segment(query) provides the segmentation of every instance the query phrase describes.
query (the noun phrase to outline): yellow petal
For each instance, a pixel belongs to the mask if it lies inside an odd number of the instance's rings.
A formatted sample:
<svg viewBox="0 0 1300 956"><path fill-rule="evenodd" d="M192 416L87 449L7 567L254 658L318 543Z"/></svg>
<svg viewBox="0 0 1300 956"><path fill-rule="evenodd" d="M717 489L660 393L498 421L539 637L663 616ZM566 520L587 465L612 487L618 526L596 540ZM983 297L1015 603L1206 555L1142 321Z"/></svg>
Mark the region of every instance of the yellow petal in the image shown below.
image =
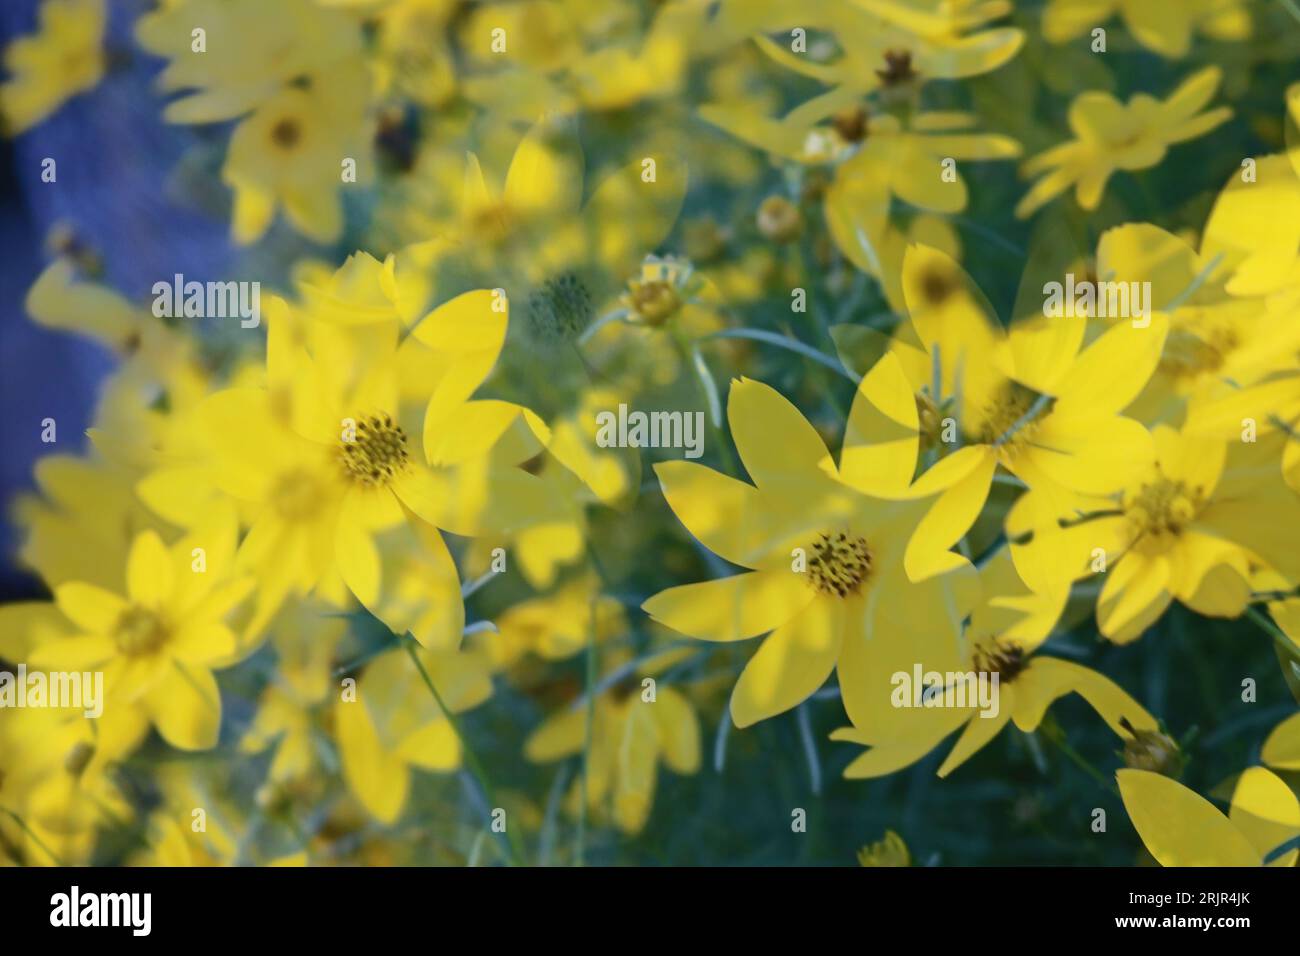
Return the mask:
<svg viewBox="0 0 1300 956"><path fill-rule="evenodd" d="M171 557L166 547L156 532L147 531L136 537L129 554L127 569L127 591L133 603L152 609L160 609L171 595L173 589L174 571Z"/></svg>
<svg viewBox="0 0 1300 956"><path fill-rule="evenodd" d="M1125 807L1145 846L1162 866L1259 866L1262 858L1242 832L1205 799L1170 778L1148 771L1121 768L1117 773L1117 781Z"/></svg>
<svg viewBox="0 0 1300 956"><path fill-rule="evenodd" d="M1229 820L1251 842L1262 858L1300 834L1300 802L1290 788L1278 777L1262 767L1250 767L1240 775L1231 800ZM1300 850L1292 849L1270 861L1269 865L1291 867L1300 856Z"/></svg>
<svg viewBox="0 0 1300 956"><path fill-rule="evenodd" d="M800 613L813 601L815 593L805 574L786 569L752 572L715 580L669 588L649 598L641 607L657 621L681 633L705 640L724 641L744 640L780 627Z"/></svg>
<svg viewBox="0 0 1300 956"><path fill-rule="evenodd" d="M844 610L833 599L821 598L810 603L801 613L767 637L744 669L733 692L730 709L735 726L742 728L795 707L822 686L834 668L841 646Z"/></svg>
<svg viewBox="0 0 1300 956"><path fill-rule="evenodd" d="M214 676L205 666L175 662L172 670L156 683L143 700L144 707L163 738L174 747L184 750L206 750L216 745L221 718L221 703L219 690Z"/></svg>

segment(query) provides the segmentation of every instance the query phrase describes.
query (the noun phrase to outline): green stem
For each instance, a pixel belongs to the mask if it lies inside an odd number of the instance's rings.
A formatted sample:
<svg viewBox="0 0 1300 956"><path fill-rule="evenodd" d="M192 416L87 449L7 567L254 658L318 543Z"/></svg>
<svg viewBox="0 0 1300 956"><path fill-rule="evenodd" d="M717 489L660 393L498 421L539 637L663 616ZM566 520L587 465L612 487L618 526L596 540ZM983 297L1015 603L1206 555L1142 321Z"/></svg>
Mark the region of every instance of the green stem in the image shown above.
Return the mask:
<svg viewBox="0 0 1300 956"><path fill-rule="evenodd" d="M0 812L9 816L57 866L62 867L67 866L25 822L21 816L5 807L0 807Z"/></svg>
<svg viewBox="0 0 1300 956"><path fill-rule="evenodd" d="M405 645L407 651L440 710L448 721L460 744L471 774L478 784L488 805L493 808L497 807L490 778L465 736L458 719L446 705L428 672L420 660L416 649L418 645L414 638L407 634L408 640ZM523 853L518 841L517 831L506 824L507 857L512 865L522 865Z"/></svg>
<svg viewBox="0 0 1300 956"><path fill-rule="evenodd" d="M585 866L585 852L591 758L595 712L595 692L597 677L596 642L596 603L594 599L590 606L590 626L588 630L585 659L585 712L584 745L582 767L582 797L580 803L575 860L578 866Z"/></svg>
<svg viewBox="0 0 1300 956"><path fill-rule="evenodd" d="M1254 607L1247 605L1246 610L1246 615L1272 637L1277 644L1292 655L1300 653L1300 647L1293 641L1266 615Z"/></svg>

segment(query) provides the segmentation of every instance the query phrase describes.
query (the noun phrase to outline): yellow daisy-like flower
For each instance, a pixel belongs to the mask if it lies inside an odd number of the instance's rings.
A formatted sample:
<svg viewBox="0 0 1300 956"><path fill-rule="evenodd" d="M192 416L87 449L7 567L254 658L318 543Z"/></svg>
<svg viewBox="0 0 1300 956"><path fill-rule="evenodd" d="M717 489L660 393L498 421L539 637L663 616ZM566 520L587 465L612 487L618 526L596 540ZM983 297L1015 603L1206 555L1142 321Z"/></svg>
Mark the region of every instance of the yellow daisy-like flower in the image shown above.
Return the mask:
<svg viewBox="0 0 1300 956"><path fill-rule="evenodd" d="M371 815L383 823L395 822L407 804L412 768L446 773L461 766L462 750L458 732L428 690L419 671L403 651L393 651L370 663L356 684L353 694L344 693L334 708L334 723L344 777L350 789ZM438 652L419 651L420 662L453 714L476 707L492 695L490 668L486 654L478 650Z"/></svg>
<svg viewBox="0 0 1300 956"><path fill-rule="evenodd" d="M777 120L724 104L706 104L699 109L701 117L735 136L778 157L806 165L835 164L834 174L822 200L829 233L844 256L860 269L881 281L890 299L901 307L898 278L909 235L891 220L891 204L900 199L922 211L913 221L912 232L943 234L948 227L938 216L964 211L968 200L968 187L955 162L1013 159L1021 155L1020 144L1005 136L973 131L978 119L972 114L953 111L919 112L905 122L892 114L871 110L856 101L837 113L829 124L821 123L825 116L808 117L798 109Z"/></svg>
<svg viewBox="0 0 1300 956"><path fill-rule="evenodd" d="M714 553L750 571L724 579L670 588L649 598L642 607L656 620L676 631L705 640L733 642L769 633L743 671L732 694L730 710L737 727L744 727L797 706L837 671L846 709L855 723L867 724L888 696L888 675L899 669L900 658L949 659L961 617L973 601L970 576L961 571L913 584L903 567L903 553L924 505L870 496L878 474L912 477L917 459L916 405L897 359L888 355L864 378L852 405L838 468L817 432L795 408L770 387L749 379L733 380L727 407L731 433L754 486L686 461L655 466L666 500L689 531Z"/></svg>
<svg viewBox="0 0 1300 956"><path fill-rule="evenodd" d="M1073 185L1077 202L1087 211L1098 208L1107 182L1116 171L1145 169L1158 165L1166 155L1169 146L1202 136L1228 120L1233 113L1227 106L1201 112L1212 99L1222 79L1222 70L1209 66L1188 78L1164 101L1139 93L1123 104L1107 93L1094 91L1081 94L1072 102L1068 121L1075 138L1025 161L1021 171L1027 176L1045 174L1030 189L1016 207L1015 216L1025 219Z"/></svg>
<svg viewBox="0 0 1300 956"><path fill-rule="evenodd" d="M915 244L904 257L902 284L910 320L888 346L909 381L927 468L913 484L913 473L897 467L869 477L867 485L885 497L941 495L916 528L906 556L908 574L916 580L966 563L960 554L950 551L980 515L999 465L1048 497L1058 490L1107 494L1118 490L1140 473L1153 454L1146 428L1120 413L1142 390L1159 360L1168 322L1162 314L1151 315L1149 324L1119 323L1084 348L1086 321L1083 317L1023 320L1004 330L976 285L954 260L935 249Z"/></svg>
<svg viewBox="0 0 1300 956"><path fill-rule="evenodd" d="M271 226L277 207L282 207L290 223L303 235L320 243L338 239L343 225L341 190L349 159L358 178L367 168L369 148L364 144L367 76L362 64L350 69L337 68L299 85L287 86L262 102L233 132L221 178L235 191L231 233L238 244L257 241Z"/></svg>
<svg viewBox="0 0 1300 956"><path fill-rule="evenodd" d="M172 746L187 750L205 750L215 745L221 720L221 699L212 669L232 665L241 654L240 644L225 619L253 588L251 580L230 578L235 548L235 529L233 515L181 539L169 549L155 532L145 531L134 540L126 564L125 594L82 582L69 582L54 589L58 608L78 627L78 635L42 645L32 653L31 665L47 669L104 672L105 709L138 708Z"/></svg>
<svg viewBox="0 0 1300 956"><path fill-rule="evenodd" d="M3 52L3 65L12 78L0 85L0 123L6 136L14 136L37 124L74 96L94 87L104 75L105 63L103 44L107 15L105 0L42 0L37 33L14 40Z"/></svg>
<svg viewBox="0 0 1300 956"><path fill-rule="evenodd" d="M717 30L747 30L764 53L786 68L833 88L796 108L801 119L811 123L837 112L873 91L887 94L901 87L914 89L931 80L966 78L992 72L1013 58L1024 44L1025 33L1012 27L988 27L991 22L1011 13L1012 5L1004 0L956 0L938 5L920 0L855 0L851 2L815 2L794 7L780 0L734 0L720 5ZM827 31L837 38L840 56L829 61L792 49L788 33L782 45L761 34L794 29Z"/></svg>
<svg viewBox="0 0 1300 956"><path fill-rule="evenodd" d="M700 728L694 706L682 692L652 678L682 657L682 651L668 651L640 664L622 680L600 693L592 704L591 738L585 796L589 808L601 816L609 815L623 833L634 834L644 828L652 809L660 761L677 774L692 775L699 770L701 755ZM588 712L582 698L546 720L525 742L525 756L534 763L547 763L583 753L588 734ZM576 815L584 798L584 780L575 781L568 796L568 811ZM606 662L616 671L623 661L616 655Z"/></svg>
<svg viewBox="0 0 1300 956"><path fill-rule="evenodd" d="M1300 834L1300 801L1281 779L1263 767L1252 767L1240 774L1232 793L1230 809L1226 816L1198 794L1166 776L1144 770L1124 769L1117 772L1117 780L1124 805L1147 850L1164 867L1295 866L1300 850L1293 849L1269 859L1271 853Z"/></svg>
<svg viewBox="0 0 1300 956"><path fill-rule="evenodd" d="M90 860L98 829L132 816L132 808L115 781L114 765L137 746L147 731L147 723L131 708L105 707L99 718L87 718L84 706L61 707L49 698L50 706L7 709L0 723L0 806L19 816L27 826L21 829L7 813L0 813L0 861L6 860L6 848L16 848L24 865L83 865ZM51 602L25 602L0 606L0 661L6 662L5 671L18 663L31 662L40 647L74 638L77 630ZM38 667L29 663L29 675Z"/></svg>
<svg viewBox="0 0 1300 956"><path fill-rule="evenodd" d="M202 124L231 119L244 115L301 78L321 78L361 62L362 36L360 26L352 17L309 0L282 0L269 7L258 0L177 0L142 16L136 23L136 39L145 49L170 61L157 82L162 91L183 94L167 106L163 116L168 122Z"/></svg>
<svg viewBox="0 0 1300 956"><path fill-rule="evenodd" d="M1168 58L1177 59L1189 54L1194 35L1198 33L1220 41L1239 41L1249 39L1252 31L1252 19L1248 4L1241 0L1050 0L1043 12L1043 34L1050 43L1063 43L1083 35L1100 26L1113 16L1119 15L1129 31L1142 46Z"/></svg>
<svg viewBox="0 0 1300 956"><path fill-rule="evenodd" d="M1300 566L1288 528L1300 526L1300 500L1281 482L1273 466L1281 441L1228 445L1212 440L1198 439L1163 425L1154 430L1156 461L1114 498L1080 498L1056 512L1060 522L1056 529L1038 523L1033 540L1017 549L1018 566L1037 565L1046 574L1069 580L1102 570L1106 576L1096 607L1100 633L1121 644L1138 638L1175 599L1204 616L1231 618L1241 614L1250 599L1252 566L1262 563L1292 581L1300 580ZM1020 500L1008 517L1008 533L1017 537L1027 532L1032 510L1040 505L1031 494Z"/></svg>
<svg viewBox="0 0 1300 956"><path fill-rule="evenodd" d="M880 724L844 728L832 734L832 739L870 746L844 770L847 778L872 778L892 773L922 758L954 730L965 727L937 773L944 778L990 742L1011 721L1024 733L1036 731L1053 701L1075 692L1085 699L1121 739L1158 728L1155 719L1131 697L1102 674L1074 662L1047 656L1034 656L1063 611L1069 591L1059 588L1053 593L1033 593L1022 582L1006 548L987 563L980 572L986 600L974 611L964 641L966 659L954 670L937 669L920 657L916 659L922 672L931 671L959 680L970 678L954 706L899 710L907 719L883 732ZM911 701L904 699L912 688L900 682L893 705L906 709ZM978 681L987 687L988 708L976 698Z"/></svg>

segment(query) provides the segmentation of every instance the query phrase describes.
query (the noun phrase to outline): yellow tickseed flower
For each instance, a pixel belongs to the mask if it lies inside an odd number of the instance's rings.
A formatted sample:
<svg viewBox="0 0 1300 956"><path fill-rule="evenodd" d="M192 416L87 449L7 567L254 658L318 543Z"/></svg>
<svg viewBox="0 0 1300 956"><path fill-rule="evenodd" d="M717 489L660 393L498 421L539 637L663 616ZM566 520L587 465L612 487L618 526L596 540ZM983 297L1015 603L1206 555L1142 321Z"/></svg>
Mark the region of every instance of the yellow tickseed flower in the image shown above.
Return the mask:
<svg viewBox="0 0 1300 956"><path fill-rule="evenodd" d="M906 557L908 573L915 578L965 564L964 557L949 550L968 531L986 500L999 465L1033 488L1092 489L1102 495L1118 491L1152 459L1151 437L1140 423L1119 413L1142 391L1159 360L1168 320L1157 312L1146 326L1120 322L1084 348L1085 318L1025 319L1004 330L974 282L955 261L937 249L914 244L903 259L902 287L910 319L888 345L910 383L912 415L919 405L930 425L940 412L939 443L929 446L942 454L915 479L901 470L877 473L872 483L883 497L941 495L916 530ZM921 440L919 426L908 442ZM880 414L892 414L890 407L880 406Z"/></svg>
<svg viewBox="0 0 1300 956"><path fill-rule="evenodd" d="M1028 530L1032 514L1040 519L1017 561L1019 567L1034 565L1063 582L1103 571L1106 577L1096 606L1100 633L1117 643L1136 640L1175 599L1204 616L1232 618L1241 614L1250 598L1252 567L1260 565L1276 570L1287 580L1300 580L1300 562L1292 545L1276 529L1300 524L1300 503L1272 466L1282 443L1277 435L1268 441L1227 445L1159 426L1154 431L1156 461L1114 497L1061 499L1052 507L1032 492L1017 502L1008 518L1008 533L1015 537ZM1053 528L1040 521L1047 514L1061 519Z"/></svg>
<svg viewBox="0 0 1300 956"><path fill-rule="evenodd" d="M65 583L54 590L59 609L81 630L81 636L47 643L32 653L32 664L48 669L104 671L105 709L138 708L170 744L184 750L206 750L216 743L221 716L221 699L212 670L236 662L242 647L224 620L252 589L251 580L231 578L235 546L235 522L232 516L215 518L206 528L191 533L168 548L155 532L147 531L137 536L127 557L125 594L82 582Z"/></svg>
<svg viewBox="0 0 1300 956"><path fill-rule="evenodd" d="M917 4L908 0L866 0L802 10L783 3L728 0L716 15L718 30L747 28L762 51L785 68L833 88L797 108L814 121L831 115L844 105L871 92L940 79L958 79L989 73L1017 55L1026 38L1022 31L1011 27L989 27L989 23L1011 13L1011 3L1002 1L954 0L940 4ZM827 31L837 39L838 55L832 60L814 50L796 52L762 34L797 27Z"/></svg>
<svg viewBox="0 0 1300 956"><path fill-rule="evenodd" d="M340 70L351 75L352 66L361 62L362 36L359 23L341 11L331 10L311 0L281 0L270 7L258 0L186 0L162 5L136 21L136 40L147 50L170 61L158 80L162 90L184 94L165 108L164 119L178 123L210 123L243 116L303 77L314 81Z"/></svg>
<svg viewBox="0 0 1300 956"><path fill-rule="evenodd" d="M446 773L460 768L462 757L461 742L453 726L424 684L422 676L404 650L387 653L368 665L356 684L354 697L344 695L334 706L334 723L344 777L350 789L371 815L383 823L394 823L407 804L412 768ZM418 657L447 706L455 713L478 706L492 695L490 668L485 653L477 650L433 652L422 649Z"/></svg>
<svg viewBox="0 0 1300 956"><path fill-rule="evenodd" d="M694 706L683 692L662 682L646 683L683 656L682 652L672 651L653 657L597 696L594 702L586 792L587 806L601 818L611 818L623 833L635 834L645 826L653 805L660 762L677 774L692 775L699 770L701 755L700 727ZM586 702L580 697L546 720L526 741L524 751L528 761L545 764L584 752L588 731ZM567 810L574 815L578 813L584 794L584 782L576 779L567 796ZM612 669L625 662L614 654L606 658Z"/></svg>
<svg viewBox="0 0 1300 956"><path fill-rule="evenodd" d="M1002 549L979 572L986 600L975 609L963 640L965 656L956 667L935 666L922 656L914 658L924 672L931 671L946 675L971 675L964 694L953 701L962 706L910 708L907 694L914 688L899 683L889 701L901 720L861 723L833 732L832 739L870 746L845 769L846 778L872 778L890 774L921 759L957 728L963 730L937 773L944 778L990 742L1010 722L1027 734L1037 730L1053 702L1074 692L1083 697L1115 733L1125 739L1157 730L1157 722L1140 704L1104 675L1074 662L1033 653L1044 642L1064 610L1068 589L1058 586L1051 592L1035 593L1023 583L1009 549ZM978 699L981 685L986 699Z"/></svg>
<svg viewBox="0 0 1300 956"><path fill-rule="evenodd" d="M1246 0L1050 0L1043 12L1043 34L1050 43L1063 43L1088 33L1118 14L1129 31L1142 46L1168 58L1179 59L1189 54L1194 34L1199 33L1220 41L1237 41L1249 39L1252 29L1252 18Z"/></svg>
<svg viewBox="0 0 1300 956"><path fill-rule="evenodd" d="M1251 767L1239 776L1232 793L1230 810L1227 816L1193 791L1166 776L1144 770L1122 769L1116 774L1123 803L1146 848L1162 866L1261 866L1272 852L1300 834L1300 801L1281 779L1262 767ZM1266 863L1271 866L1295 866L1300 850L1292 849Z"/></svg>
<svg viewBox="0 0 1300 956"><path fill-rule="evenodd" d="M107 15L105 0L42 0L39 9L39 23L37 33L14 40L3 52L3 65L12 78L0 85L0 125L5 136L14 136L39 123L72 97L96 86L104 74L105 58L102 48Z"/></svg>
<svg viewBox="0 0 1300 956"><path fill-rule="evenodd" d="M864 867L907 867L911 865L911 855L902 837L892 830L887 830L882 839L866 846L858 851L857 858L860 865Z"/></svg>
<svg viewBox="0 0 1300 956"><path fill-rule="evenodd" d="M358 151L363 137L366 84L365 70L359 63L352 69L337 68L329 73L312 77L303 84L288 86L263 101L233 132L221 178L235 191L232 233L236 243L253 243L268 230L278 206L282 206L290 222L302 234L320 243L336 240L342 229L342 163L349 157L362 172L368 159Z"/></svg>
<svg viewBox="0 0 1300 956"><path fill-rule="evenodd" d="M970 576L961 572L912 583L903 568L903 551L923 505L872 496L872 474L912 474L916 463L916 443L898 439L900 424L875 412L872 403L888 393L891 413L916 427L916 409L896 359L888 356L862 383L853 404L838 468L817 432L790 403L769 387L748 379L733 381L727 409L732 434L753 486L690 462L666 462L655 466L666 499L684 525L712 551L749 571L731 577L670 588L649 598L642 606L656 621L701 640L731 642L769 633L738 679L729 705L734 722L741 728L793 708L813 693L836 669L849 715L864 726L879 716L879 701L888 701L888 675L899 669L897 655L933 652L935 661L954 659L955 613L973 600Z"/></svg>
<svg viewBox="0 0 1300 956"><path fill-rule="evenodd" d="M1210 66L1189 77L1164 101L1139 93L1123 104L1105 92L1086 92L1074 99L1069 112L1069 123L1075 138L1025 161L1021 171L1027 176L1045 174L1025 195L1015 209L1018 218L1026 218L1073 185L1078 204L1087 211L1098 208L1108 179L1118 170L1133 171L1152 167L1163 161L1169 146L1202 136L1228 120L1233 113L1227 106L1200 112L1212 99L1222 79L1222 70Z"/></svg>

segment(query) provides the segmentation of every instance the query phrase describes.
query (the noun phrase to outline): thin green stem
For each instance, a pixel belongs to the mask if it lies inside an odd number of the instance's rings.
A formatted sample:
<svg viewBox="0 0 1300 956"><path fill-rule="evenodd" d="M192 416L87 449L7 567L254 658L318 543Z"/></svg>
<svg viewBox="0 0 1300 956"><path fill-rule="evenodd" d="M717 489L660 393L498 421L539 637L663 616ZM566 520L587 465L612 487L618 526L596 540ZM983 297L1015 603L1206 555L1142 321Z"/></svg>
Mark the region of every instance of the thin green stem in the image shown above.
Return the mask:
<svg viewBox="0 0 1300 956"><path fill-rule="evenodd" d="M478 784L489 807L493 808L497 806L491 781L482 763L469 743L455 714L448 708L417 652L417 642L408 633L405 647L440 710L447 720L459 742L471 774ZM523 852L515 829L506 824L507 857L512 865L521 865L523 861Z"/></svg>
<svg viewBox="0 0 1300 956"><path fill-rule="evenodd" d="M67 866L25 822L21 816L5 807L0 807L0 812L10 817L57 866L62 867Z"/></svg>
<svg viewBox="0 0 1300 956"><path fill-rule="evenodd" d="M1246 609L1246 615L1274 639L1277 644L1292 655L1300 653L1300 647L1267 616L1256 608L1248 605Z"/></svg>
<svg viewBox="0 0 1300 956"><path fill-rule="evenodd" d="M582 798L580 804L575 859L578 866L585 866L585 850L590 781L591 758L595 715L595 692L597 677L596 642L596 605L593 599L590 608L590 626L588 630L585 658L585 719L582 770Z"/></svg>

